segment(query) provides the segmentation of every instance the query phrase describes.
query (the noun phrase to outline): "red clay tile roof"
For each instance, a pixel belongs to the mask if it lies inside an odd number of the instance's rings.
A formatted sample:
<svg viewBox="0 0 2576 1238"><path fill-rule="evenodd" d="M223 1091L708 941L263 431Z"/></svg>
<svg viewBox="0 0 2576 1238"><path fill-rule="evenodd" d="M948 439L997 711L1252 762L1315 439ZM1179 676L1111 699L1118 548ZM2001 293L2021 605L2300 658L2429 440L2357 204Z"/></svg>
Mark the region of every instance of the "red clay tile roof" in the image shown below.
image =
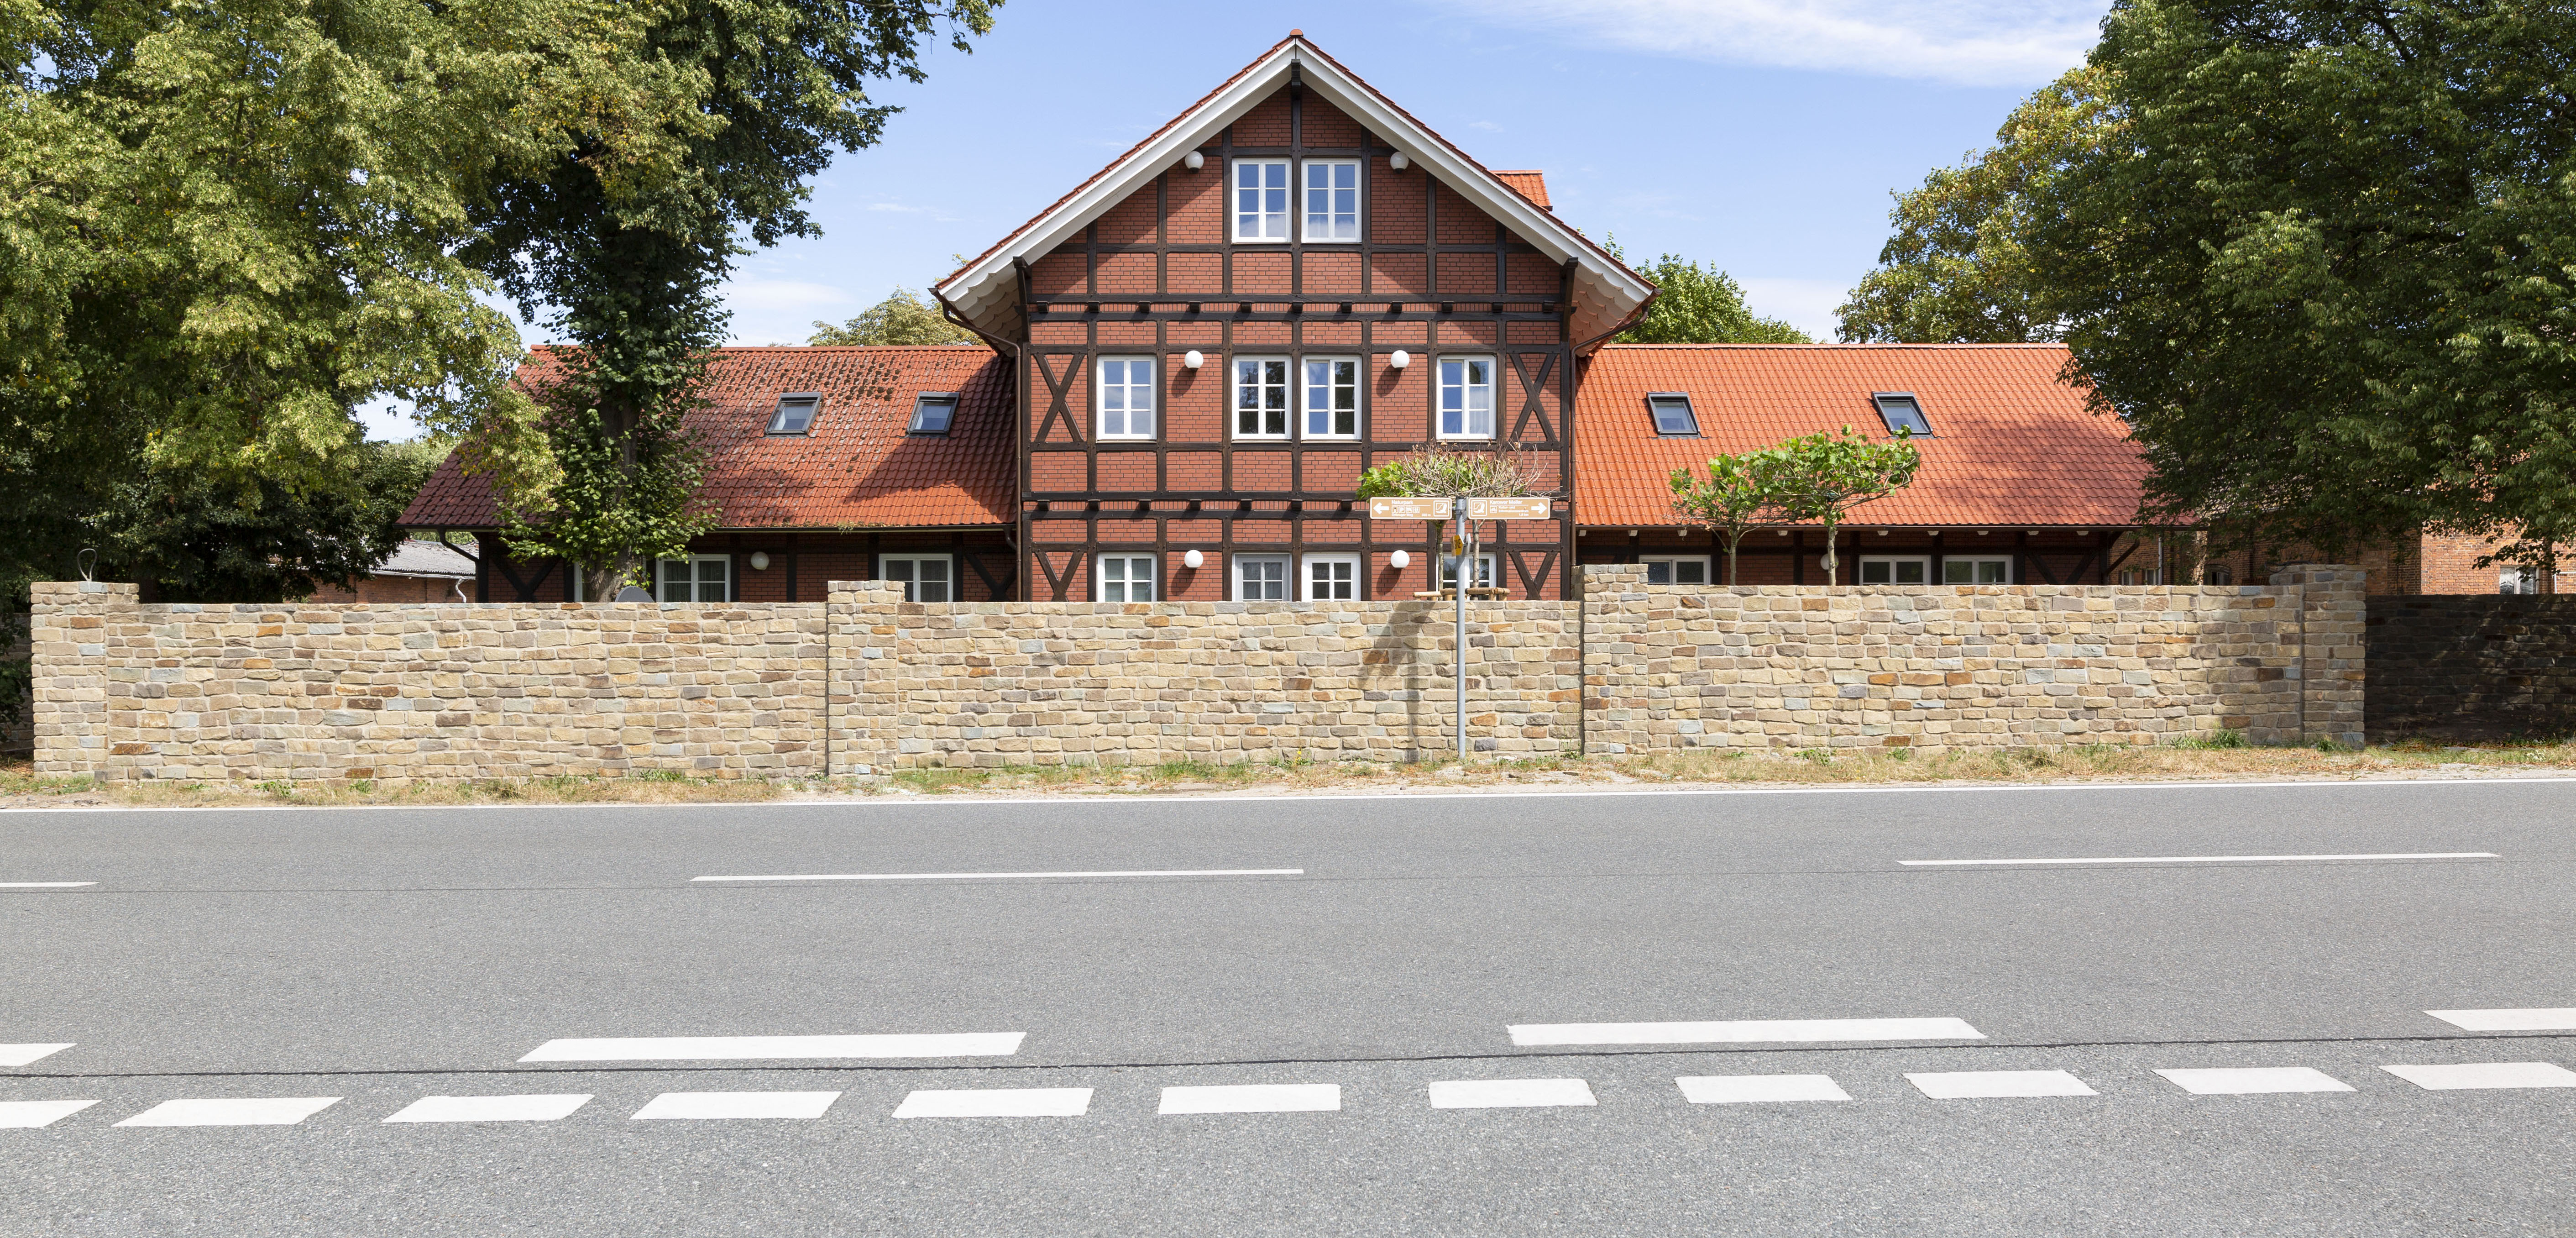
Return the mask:
<svg viewBox="0 0 2576 1238"><path fill-rule="evenodd" d="M718 351L706 406L687 419L704 434L710 459L705 493L722 506L721 528L1009 525L1015 507L1013 385L1009 363L982 346L726 348ZM406 525L428 528L490 528L497 516L484 478L462 476L453 457L442 464L405 514ZM809 435L772 437L765 433L781 393L820 392L824 398ZM946 437L907 435L917 393L939 391L961 394L950 432Z"/></svg>
<svg viewBox="0 0 2576 1238"><path fill-rule="evenodd" d="M1541 170L1512 170L1490 169L1493 175L1510 188L1539 207L1553 211Z"/></svg>
<svg viewBox="0 0 2576 1238"><path fill-rule="evenodd" d="M1598 352L1582 380L1578 403L1576 519L1585 526L1674 526L1666 479L1673 469L1843 426L1884 436L1872 393L1913 392L1935 435L1918 443L1925 461L1912 486L1853 510L1851 526L2126 527L2134 522L2146 465L2119 420L2087 411L2083 392L2058 380L2069 353L2056 345L1612 345ZM1689 393L1702 437L1657 436L1644 398L1650 392Z"/></svg>

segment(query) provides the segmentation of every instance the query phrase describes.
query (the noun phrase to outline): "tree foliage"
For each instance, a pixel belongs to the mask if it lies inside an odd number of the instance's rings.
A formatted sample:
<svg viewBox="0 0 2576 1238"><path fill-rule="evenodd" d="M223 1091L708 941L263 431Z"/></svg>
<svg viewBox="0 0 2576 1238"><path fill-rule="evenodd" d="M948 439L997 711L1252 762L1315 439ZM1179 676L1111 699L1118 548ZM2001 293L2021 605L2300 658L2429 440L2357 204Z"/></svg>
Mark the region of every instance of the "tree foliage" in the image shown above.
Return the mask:
<svg viewBox="0 0 2576 1238"><path fill-rule="evenodd" d="M2091 61L2115 124L2096 152L2073 160L2037 192L2025 233L2029 259L2100 410L2125 416L2149 458L2148 518L2202 523L2228 544L2304 542L2332 556L2362 538L2398 537L2425 526L2523 535L2509 559L2576 536L2576 56L2576 9L2543 0L2248 0L2224 5L2128 0L2114 9Z"/></svg>
<svg viewBox="0 0 2576 1238"><path fill-rule="evenodd" d="M1742 287L1724 271L1667 253L1639 271L1657 284L1659 290L1642 321L1615 337L1621 343L1811 343L1810 337L1784 321L1758 317L1746 306ZM1604 246L1613 256L1625 260L1614 236Z"/></svg>
<svg viewBox="0 0 2576 1238"><path fill-rule="evenodd" d="M1354 497L1361 500L1379 497L1513 497L1546 493L1532 488L1533 469L1515 443L1511 452L1470 452L1449 450L1435 444L1417 447L1413 452L1362 472Z"/></svg>
<svg viewBox="0 0 2576 1238"><path fill-rule="evenodd" d="M2056 340L2061 328L2035 283L2024 241L2038 197L2065 167L2096 152L2114 120L2100 90L2105 69L2089 66L2070 71L2017 106L1997 132L1994 148L1969 154L1960 166L1933 171L1921 187L1895 193L1894 233L1881 251L1878 268L1865 275L1839 310L1838 337L1846 342L2008 343Z"/></svg>
<svg viewBox="0 0 2576 1238"><path fill-rule="evenodd" d="M861 314L837 326L817 320L808 342L812 345L943 345L980 343L979 338L946 319L939 308L907 288L896 287L889 296Z"/></svg>
<svg viewBox="0 0 2576 1238"><path fill-rule="evenodd" d="M1727 559L1727 585L1737 584L1737 561L1741 540L1760 525L1780 522L1784 517L1783 503L1795 468L1795 457L1778 447L1739 454L1722 454L1708 459L1704 478L1687 469L1675 469L1668 478L1673 509L1684 521L1714 530L1724 542Z"/></svg>
<svg viewBox="0 0 2576 1238"><path fill-rule="evenodd" d="M1871 439L1845 424L1838 435L1820 433L1791 439L1773 448L1783 459L1771 472L1775 510L1791 521L1816 521L1824 527L1825 545L1822 562L1830 587L1836 583L1837 557L1835 546L1838 528L1851 508L1880 499L1910 484L1920 467L1920 453L1903 432L1888 440Z"/></svg>

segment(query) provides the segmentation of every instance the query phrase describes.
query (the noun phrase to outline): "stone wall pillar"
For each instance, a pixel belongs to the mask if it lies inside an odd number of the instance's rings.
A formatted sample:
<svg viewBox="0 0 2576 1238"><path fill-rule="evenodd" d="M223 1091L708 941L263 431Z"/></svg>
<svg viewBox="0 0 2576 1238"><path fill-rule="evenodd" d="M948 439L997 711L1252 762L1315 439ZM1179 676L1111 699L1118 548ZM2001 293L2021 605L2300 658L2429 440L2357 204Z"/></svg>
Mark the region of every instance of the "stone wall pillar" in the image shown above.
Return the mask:
<svg viewBox="0 0 2576 1238"><path fill-rule="evenodd" d="M2367 631L2366 571L2356 566L2328 564L2292 564L2278 570L2270 577L2273 586L2297 589L2298 623L2297 670L2300 677L2300 722L2302 743L2326 740L2352 747L2362 746L2365 736L2366 635Z"/></svg>
<svg viewBox="0 0 2576 1238"><path fill-rule="evenodd" d="M131 717L133 686L142 673L127 657L110 658L111 639L121 643L139 617L138 587L132 583L86 582L38 582L31 585L31 660L34 770L38 775L115 777L143 745L118 743L114 730L120 710Z"/></svg>

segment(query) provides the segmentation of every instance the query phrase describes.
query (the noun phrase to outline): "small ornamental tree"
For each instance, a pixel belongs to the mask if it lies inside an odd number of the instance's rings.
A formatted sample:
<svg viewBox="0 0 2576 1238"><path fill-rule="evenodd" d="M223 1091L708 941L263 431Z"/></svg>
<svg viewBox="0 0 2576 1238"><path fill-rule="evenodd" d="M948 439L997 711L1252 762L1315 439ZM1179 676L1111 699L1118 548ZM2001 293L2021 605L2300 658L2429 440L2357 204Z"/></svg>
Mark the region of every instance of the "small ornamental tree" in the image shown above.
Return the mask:
<svg viewBox="0 0 2576 1238"><path fill-rule="evenodd" d="M1723 539L1727 558L1727 585L1737 584L1737 559L1740 542L1758 525L1782 520L1783 477L1791 458L1777 447L1736 455L1720 455L1707 460L1707 477L1700 478L1687 468L1674 470L1669 477L1673 509L1685 521L1712 529Z"/></svg>
<svg viewBox="0 0 2576 1238"><path fill-rule="evenodd" d="M625 585L647 583L655 559L685 555L691 539L713 527L719 512L700 492L705 466L702 447L682 422L704 380L701 376L629 419L622 430L611 423L594 379L586 371L540 388L539 400L546 408L544 426L558 472L537 502L503 504L500 529L513 552L526 557L559 556L578 566L588 599L611 602Z"/></svg>
<svg viewBox="0 0 2576 1238"><path fill-rule="evenodd" d="M1911 483L1921 464L1920 454L1903 431L1887 441L1876 441L1844 425L1839 435L1815 434L1790 440L1773 449L1784 457L1778 476L1777 503L1782 514L1792 520L1821 522L1827 537L1822 563L1831 588L1837 583L1835 542L1840 523L1851 508L1882 498Z"/></svg>
<svg viewBox="0 0 2576 1238"><path fill-rule="evenodd" d="M1380 497L1503 497L1536 495L1543 492L1534 489L1519 454L1458 452L1425 445L1403 457L1364 471L1355 494L1360 501Z"/></svg>

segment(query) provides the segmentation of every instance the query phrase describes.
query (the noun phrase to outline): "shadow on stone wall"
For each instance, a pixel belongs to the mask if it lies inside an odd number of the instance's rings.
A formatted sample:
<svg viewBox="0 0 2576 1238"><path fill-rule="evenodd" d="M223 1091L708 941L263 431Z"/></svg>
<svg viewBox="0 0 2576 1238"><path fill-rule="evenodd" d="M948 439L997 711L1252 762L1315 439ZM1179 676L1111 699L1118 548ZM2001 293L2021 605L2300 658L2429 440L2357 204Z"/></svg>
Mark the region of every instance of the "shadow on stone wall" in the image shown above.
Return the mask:
<svg viewBox="0 0 2576 1238"><path fill-rule="evenodd" d="M2375 596L2368 600L2368 666L2365 724L2372 743L2412 738L2459 741L2562 737L2576 731L2576 595L2455 595L2451 596Z"/></svg>

